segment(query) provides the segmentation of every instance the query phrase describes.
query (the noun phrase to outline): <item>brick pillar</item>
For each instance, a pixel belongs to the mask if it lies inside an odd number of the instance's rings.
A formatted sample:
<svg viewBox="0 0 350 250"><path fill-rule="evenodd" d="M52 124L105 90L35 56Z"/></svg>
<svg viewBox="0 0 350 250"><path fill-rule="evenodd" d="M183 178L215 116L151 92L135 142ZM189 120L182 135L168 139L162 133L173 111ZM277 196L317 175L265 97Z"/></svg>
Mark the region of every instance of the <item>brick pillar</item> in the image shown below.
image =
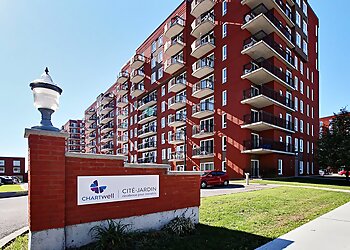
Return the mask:
<svg viewBox="0 0 350 250"><path fill-rule="evenodd" d="M55 132L45 131L30 129L25 129L25 137L28 138L29 154L28 160L29 162L29 193L28 202L30 235L29 236L29 249L65 249L65 235L64 231L65 223L65 139L68 134Z"/></svg>

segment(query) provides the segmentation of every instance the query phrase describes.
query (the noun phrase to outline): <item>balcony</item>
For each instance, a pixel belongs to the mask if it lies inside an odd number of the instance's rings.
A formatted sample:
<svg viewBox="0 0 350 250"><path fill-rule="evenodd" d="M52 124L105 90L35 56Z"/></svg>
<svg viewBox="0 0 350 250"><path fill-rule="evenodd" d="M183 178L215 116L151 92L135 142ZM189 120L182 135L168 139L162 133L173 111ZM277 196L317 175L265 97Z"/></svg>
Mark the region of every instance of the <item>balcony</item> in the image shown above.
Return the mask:
<svg viewBox="0 0 350 250"><path fill-rule="evenodd" d="M140 83L134 84L132 85L130 94L133 98L137 97L141 95L145 92L144 83L142 82Z"/></svg>
<svg viewBox="0 0 350 250"><path fill-rule="evenodd" d="M214 71L214 61L213 57L215 56L211 56L209 57L203 58L198 60L197 62L192 65L192 71L193 69L192 76L193 76L199 79L200 79Z"/></svg>
<svg viewBox="0 0 350 250"><path fill-rule="evenodd" d="M99 123L103 124L106 124L111 121L113 120L114 116L114 114L112 113L110 113L105 115L101 118L101 122Z"/></svg>
<svg viewBox="0 0 350 250"><path fill-rule="evenodd" d="M295 47L292 36L288 29L284 26L281 23L274 15L273 12L269 11L263 4L261 4L249 12L244 16L244 23L241 28L243 29L247 29L251 34L255 34L260 31L264 31L268 35L274 32L280 36L286 43L288 47L293 48Z"/></svg>
<svg viewBox="0 0 350 250"><path fill-rule="evenodd" d="M214 125L210 125L200 124L202 125L197 125L193 126L192 133L192 138L201 139L213 136L214 134Z"/></svg>
<svg viewBox="0 0 350 250"><path fill-rule="evenodd" d="M138 121L139 119L138 124L144 125L142 124L144 124L154 120L157 118L157 109L155 108L151 108L147 110L146 110L140 115Z"/></svg>
<svg viewBox="0 0 350 250"><path fill-rule="evenodd" d="M192 90L192 96L196 98L202 98L209 95L214 93L214 83L212 80L208 79L204 79L193 85Z"/></svg>
<svg viewBox="0 0 350 250"><path fill-rule="evenodd" d="M118 136L116 140L117 143L119 144L123 144L128 142L128 136L121 135L123 136Z"/></svg>
<svg viewBox="0 0 350 250"><path fill-rule="evenodd" d="M138 131L138 138L144 138L152 136L157 134L157 126L155 125L151 125L143 129L139 130Z"/></svg>
<svg viewBox="0 0 350 250"><path fill-rule="evenodd" d="M108 153L108 152L113 150L114 149L114 145L112 144L105 144L107 145L103 145L101 148L101 152L104 153Z"/></svg>
<svg viewBox="0 0 350 250"><path fill-rule="evenodd" d="M168 126L177 128L178 127L185 126L186 124L186 115L185 115L181 113L178 113L174 115L170 115L169 117Z"/></svg>
<svg viewBox="0 0 350 250"><path fill-rule="evenodd" d="M101 109L100 113L101 115L105 115L112 111L114 109L114 105L112 104L106 104L108 105L104 105Z"/></svg>
<svg viewBox="0 0 350 250"><path fill-rule="evenodd" d="M128 116L128 110L126 109L120 109L122 110L118 110L117 113L117 118L123 120L127 118Z"/></svg>
<svg viewBox="0 0 350 250"><path fill-rule="evenodd" d="M209 146L207 147L200 147L193 149L192 154L192 158L195 159L202 159L213 158L214 156L213 147L209 147Z"/></svg>
<svg viewBox="0 0 350 250"><path fill-rule="evenodd" d="M144 56L140 54L137 54L133 56L130 61L130 67L135 70L138 69L144 65L145 61L146 61L145 56Z"/></svg>
<svg viewBox="0 0 350 250"><path fill-rule="evenodd" d="M121 155L125 156L128 155L128 149L126 148L121 148L117 149L117 155Z"/></svg>
<svg viewBox="0 0 350 250"><path fill-rule="evenodd" d="M129 87L128 88L128 83L122 83L124 84L119 84L117 87L116 92L117 90L117 95L122 96L123 96L128 93Z"/></svg>
<svg viewBox="0 0 350 250"><path fill-rule="evenodd" d="M101 143L107 143L113 140L114 136L113 133L109 133L105 135L104 135L101 140Z"/></svg>
<svg viewBox="0 0 350 250"><path fill-rule="evenodd" d="M192 108L192 117L195 118L201 119L212 115L214 114L214 103L205 101L195 105Z"/></svg>
<svg viewBox="0 0 350 250"><path fill-rule="evenodd" d="M255 108L260 109L273 105L277 105L283 108L285 108L293 112L294 110L294 101L284 96L282 96L277 92L265 86L255 86L257 87L252 87L243 91L243 100L240 102L243 104L248 104Z"/></svg>
<svg viewBox="0 0 350 250"><path fill-rule="evenodd" d="M130 81L133 83L138 83L142 81L145 78L145 74L143 70L139 69L137 70L133 70L131 74Z"/></svg>
<svg viewBox="0 0 350 250"><path fill-rule="evenodd" d="M289 121L273 115L273 114L264 111L254 112L252 110L251 114L245 115L243 119L245 123L240 127L250 129L254 131L259 131L257 132L275 129L277 129L291 133L294 133L294 126L293 122Z"/></svg>
<svg viewBox="0 0 350 250"><path fill-rule="evenodd" d="M277 43L274 41L273 36L269 35L262 31L260 31L254 35L244 41L243 49L241 53L244 54L249 55L252 59L256 60L260 58L266 58L275 57L287 66L295 69L294 63L294 59L290 53L287 53L287 51Z"/></svg>
<svg viewBox="0 0 350 250"><path fill-rule="evenodd" d="M107 133L113 130L113 125L111 124L107 124L103 126L102 125L101 132L103 134Z"/></svg>
<svg viewBox="0 0 350 250"><path fill-rule="evenodd" d="M253 9L259 5L262 4L268 9L270 10L272 9L276 9L279 14L281 15L288 25L289 27L293 27L294 26L293 17L292 13L291 13L283 2L279 0L242 0L241 3L243 5L247 5L252 9ZM293 0L289 0L292 1L293 3Z"/></svg>
<svg viewBox="0 0 350 250"><path fill-rule="evenodd" d="M142 111L156 104L157 102L157 96L156 92L154 92L150 94L142 98L143 99L138 102L138 110L140 110Z"/></svg>
<svg viewBox="0 0 350 250"><path fill-rule="evenodd" d="M95 122L94 124L92 124L86 128L86 131L89 132L96 130L97 127Z"/></svg>
<svg viewBox="0 0 350 250"><path fill-rule="evenodd" d="M204 13L210 10L214 7L215 3L215 0L193 0L191 4L191 15L197 18L198 17Z"/></svg>
<svg viewBox="0 0 350 250"><path fill-rule="evenodd" d="M184 29L185 25L185 20L178 16L174 16L168 23L167 22L164 28L164 35L169 38L171 38L175 36L180 34Z"/></svg>
<svg viewBox="0 0 350 250"><path fill-rule="evenodd" d="M261 155L268 154L276 153L283 154L293 155L295 154L294 149L294 145L292 144L287 144L283 142L275 141L274 141L270 139L261 138L254 140L250 140L244 141L244 149L241 153L250 154L257 154Z"/></svg>
<svg viewBox="0 0 350 250"><path fill-rule="evenodd" d="M91 133L93 134L89 134L87 137L87 140L88 142L92 140L96 139L96 134L95 133Z"/></svg>
<svg viewBox="0 0 350 250"><path fill-rule="evenodd" d="M171 92L176 93L180 91L185 89L186 87L186 79L183 77L175 77L171 79L168 84L168 92Z"/></svg>
<svg viewBox="0 0 350 250"><path fill-rule="evenodd" d="M150 157L146 157L140 158L137 160L139 164L152 163L156 163L156 157L154 156L148 156Z"/></svg>
<svg viewBox="0 0 350 250"><path fill-rule="evenodd" d="M164 52L169 56L173 56L177 54L183 50L184 46L184 41L182 36L179 36L174 39L171 39L171 41L166 42L164 48Z"/></svg>
<svg viewBox="0 0 350 250"><path fill-rule="evenodd" d="M209 34L201 38L199 38L193 42L191 46L192 50L191 55L192 56L196 58L200 58L207 54L213 50L215 49L215 40L213 35Z"/></svg>
<svg viewBox="0 0 350 250"><path fill-rule="evenodd" d="M94 115L85 120L85 124L88 125L94 123L97 119L97 117L98 116Z"/></svg>
<svg viewBox="0 0 350 250"><path fill-rule="evenodd" d="M118 98L116 102L116 106L119 108L125 108L129 103L127 98L125 97L121 97L123 98Z"/></svg>
<svg viewBox="0 0 350 250"><path fill-rule="evenodd" d="M279 68L276 67L268 61L263 58L256 60L244 65L242 79L246 79L253 83L257 85L262 85L269 82L274 81L278 82L284 86L291 90L295 90L295 85L292 77L288 75Z"/></svg>
<svg viewBox="0 0 350 250"><path fill-rule="evenodd" d="M182 132L177 132L173 134L172 135L169 139L169 144L176 145L180 144L184 144L185 142L185 133L181 131Z"/></svg>
<svg viewBox="0 0 350 250"><path fill-rule="evenodd" d="M109 93L105 95L104 95L101 100L101 104L104 105L108 104L109 103L113 100L114 96L113 94Z"/></svg>
<svg viewBox="0 0 350 250"><path fill-rule="evenodd" d="M164 72L168 74L172 75L179 70L184 67L184 63L182 54L180 54L165 61L164 68Z"/></svg>
<svg viewBox="0 0 350 250"><path fill-rule="evenodd" d="M120 72L117 79L117 83L120 84L124 84L129 78L129 73L127 71L123 71L121 72Z"/></svg>
<svg viewBox="0 0 350 250"><path fill-rule="evenodd" d="M215 26L215 18L214 14L210 13L208 13L195 19L191 25L192 28L191 35L197 38L200 38L201 36L206 34L213 30Z"/></svg>
<svg viewBox="0 0 350 250"><path fill-rule="evenodd" d="M148 141L150 142L146 142L139 144L138 145L138 152L143 152L155 150L157 149L157 142L155 141Z"/></svg>
<svg viewBox="0 0 350 250"><path fill-rule="evenodd" d="M128 130L128 124L124 122L125 123L122 123L118 124L117 129L117 131L124 132Z"/></svg>
<svg viewBox="0 0 350 250"><path fill-rule="evenodd" d="M173 152L172 154L171 152L170 158L167 160L170 162L179 162L184 161L184 152Z"/></svg>
<svg viewBox="0 0 350 250"><path fill-rule="evenodd" d="M186 96L184 95L177 95L171 98L170 99L168 104L169 104L168 108L170 109L177 110L185 107L186 105Z"/></svg>

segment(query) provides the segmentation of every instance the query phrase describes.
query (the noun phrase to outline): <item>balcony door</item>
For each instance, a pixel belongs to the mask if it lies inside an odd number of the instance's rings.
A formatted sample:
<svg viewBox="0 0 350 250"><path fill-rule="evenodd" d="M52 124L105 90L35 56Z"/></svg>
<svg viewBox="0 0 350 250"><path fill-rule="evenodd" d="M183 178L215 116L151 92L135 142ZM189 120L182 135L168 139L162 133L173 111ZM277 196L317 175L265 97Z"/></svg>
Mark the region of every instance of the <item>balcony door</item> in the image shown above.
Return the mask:
<svg viewBox="0 0 350 250"><path fill-rule="evenodd" d="M251 160L251 176L252 178L256 178L260 177L259 167L260 163L259 165L259 160Z"/></svg>
<svg viewBox="0 0 350 250"><path fill-rule="evenodd" d="M293 148L292 143L292 137L290 136L286 136L286 152L292 152Z"/></svg>
<svg viewBox="0 0 350 250"><path fill-rule="evenodd" d="M251 123L255 123L260 121L260 115L259 111L255 110L252 109L251 112Z"/></svg>
<svg viewBox="0 0 350 250"><path fill-rule="evenodd" d="M260 138L259 134L252 133L251 135L252 145L252 149L256 149L259 148L260 144Z"/></svg>
<svg viewBox="0 0 350 250"><path fill-rule="evenodd" d="M200 128L201 132L213 132L214 124L214 119L212 118L204 120L202 120L200 122Z"/></svg>
<svg viewBox="0 0 350 250"><path fill-rule="evenodd" d="M251 97L254 97L259 95L260 93L259 87L258 89L257 87L252 85L251 88Z"/></svg>

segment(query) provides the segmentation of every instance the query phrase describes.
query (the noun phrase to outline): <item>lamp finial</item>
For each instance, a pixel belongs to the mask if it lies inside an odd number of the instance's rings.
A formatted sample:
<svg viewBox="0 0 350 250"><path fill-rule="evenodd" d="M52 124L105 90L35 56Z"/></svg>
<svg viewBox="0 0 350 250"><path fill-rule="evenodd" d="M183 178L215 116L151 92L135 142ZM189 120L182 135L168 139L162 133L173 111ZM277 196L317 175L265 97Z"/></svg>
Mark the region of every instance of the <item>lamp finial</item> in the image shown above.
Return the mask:
<svg viewBox="0 0 350 250"><path fill-rule="evenodd" d="M45 70L46 74L50 73L49 72L48 67L46 67Z"/></svg>

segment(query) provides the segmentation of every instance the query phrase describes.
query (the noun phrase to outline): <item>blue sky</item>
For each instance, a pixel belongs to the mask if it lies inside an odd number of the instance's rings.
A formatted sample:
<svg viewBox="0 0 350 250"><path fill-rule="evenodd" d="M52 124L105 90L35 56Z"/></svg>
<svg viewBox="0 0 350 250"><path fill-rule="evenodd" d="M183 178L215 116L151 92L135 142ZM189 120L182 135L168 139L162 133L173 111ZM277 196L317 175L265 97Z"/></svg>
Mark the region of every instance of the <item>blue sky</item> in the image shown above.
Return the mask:
<svg viewBox="0 0 350 250"><path fill-rule="evenodd" d="M68 118L81 118L86 107L93 102L99 93L103 92L113 84L121 67L131 56L144 39L180 4L181 0L137 0L131 1L109 0L58 0L54 1L36 0L0 0L0 105L1 109L0 156L27 156L27 143L23 136L24 128L36 125L40 122L40 114L33 106L32 94L28 84L39 76L47 65L53 78L63 89L60 110L54 114L53 120L54 126L62 126ZM348 31L349 22L347 13L350 6L350 2L342 0L324 1L309 0L320 19L320 35L321 107L320 116L329 115L349 104L350 85L348 79L343 77L347 71L349 50L345 49L350 38Z"/></svg>

